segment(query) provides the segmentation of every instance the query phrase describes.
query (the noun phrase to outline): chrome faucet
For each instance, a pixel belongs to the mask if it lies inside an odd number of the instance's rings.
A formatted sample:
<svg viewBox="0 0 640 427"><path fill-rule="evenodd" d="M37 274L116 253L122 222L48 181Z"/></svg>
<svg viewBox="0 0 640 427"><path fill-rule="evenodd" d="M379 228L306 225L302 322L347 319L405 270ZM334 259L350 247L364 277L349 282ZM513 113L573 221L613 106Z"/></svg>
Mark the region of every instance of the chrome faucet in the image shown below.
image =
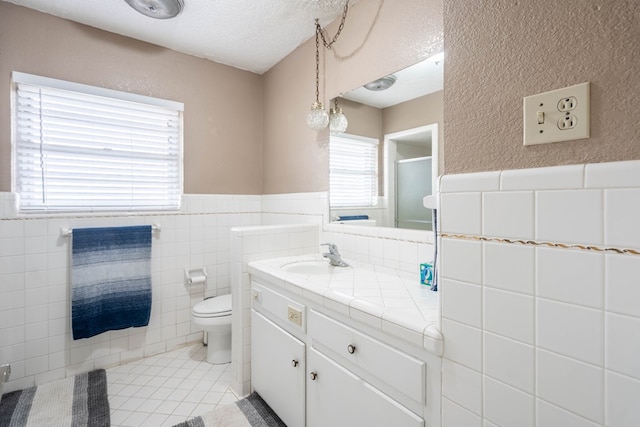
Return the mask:
<svg viewBox="0 0 640 427"><path fill-rule="evenodd" d="M328 246L329 252L323 254L323 257L329 259L330 265L343 267L347 267L350 265L343 261L336 245L331 243L324 243L323 246Z"/></svg>

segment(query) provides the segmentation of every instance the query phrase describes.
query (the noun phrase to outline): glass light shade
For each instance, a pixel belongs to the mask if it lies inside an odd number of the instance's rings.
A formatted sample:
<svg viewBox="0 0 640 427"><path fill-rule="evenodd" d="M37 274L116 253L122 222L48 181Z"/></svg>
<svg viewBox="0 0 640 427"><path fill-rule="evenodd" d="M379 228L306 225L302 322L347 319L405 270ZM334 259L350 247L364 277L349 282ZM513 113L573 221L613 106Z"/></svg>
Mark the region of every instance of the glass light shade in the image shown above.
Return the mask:
<svg viewBox="0 0 640 427"><path fill-rule="evenodd" d="M336 135L340 134L346 131L348 125L348 121L346 117L339 108L337 110L332 108L329 120L329 125L331 134Z"/></svg>
<svg viewBox="0 0 640 427"><path fill-rule="evenodd" d="M307 124L312 130L319 131L325 129L329 123L329 116L321 103L314 103L307 117Z"/></svg>

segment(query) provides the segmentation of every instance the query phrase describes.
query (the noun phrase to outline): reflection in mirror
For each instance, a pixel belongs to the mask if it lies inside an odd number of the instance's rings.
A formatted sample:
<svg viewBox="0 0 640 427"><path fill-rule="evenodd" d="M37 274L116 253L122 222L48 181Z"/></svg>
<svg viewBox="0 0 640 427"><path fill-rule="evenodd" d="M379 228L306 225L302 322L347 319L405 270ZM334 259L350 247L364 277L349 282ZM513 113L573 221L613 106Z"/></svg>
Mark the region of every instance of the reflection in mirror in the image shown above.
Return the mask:
<svg viewBox="0 0 640 427"><path fill-rule="evenodd" d="M329 192L331 221L344 224L432 230L432 211L423 207L423 197L431 194L438 172L438 126L442 119L443 56L440 54L400 71L342 95L339 99L339 104L348 120L348 128L344 134L330 136L330 151ZM392 83L387 89L380 89L386 83Z"/></svg>

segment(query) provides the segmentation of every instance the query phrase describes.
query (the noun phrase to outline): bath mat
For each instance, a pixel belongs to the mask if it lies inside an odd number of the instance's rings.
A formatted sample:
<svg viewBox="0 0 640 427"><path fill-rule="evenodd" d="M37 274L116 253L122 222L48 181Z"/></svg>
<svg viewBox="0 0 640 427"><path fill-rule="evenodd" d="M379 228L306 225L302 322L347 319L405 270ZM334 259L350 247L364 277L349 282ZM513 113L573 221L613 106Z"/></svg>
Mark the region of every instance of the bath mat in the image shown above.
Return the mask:
<svg viewBox="0 0 640 427"><path fill-rule="evenodd" d="M20 427L24 426L71 427L110 427L110 414L107 389L106 371L101 369L26 389L4 394L0 402L0 426Z"/></svg>
<svg viewBox="0 0 640 427"><path fill-rule="evenodd" d="M202 415L179 424L173 427L287 427L275 413L258 394L255 392L233 404L223 406Z"/></svg>

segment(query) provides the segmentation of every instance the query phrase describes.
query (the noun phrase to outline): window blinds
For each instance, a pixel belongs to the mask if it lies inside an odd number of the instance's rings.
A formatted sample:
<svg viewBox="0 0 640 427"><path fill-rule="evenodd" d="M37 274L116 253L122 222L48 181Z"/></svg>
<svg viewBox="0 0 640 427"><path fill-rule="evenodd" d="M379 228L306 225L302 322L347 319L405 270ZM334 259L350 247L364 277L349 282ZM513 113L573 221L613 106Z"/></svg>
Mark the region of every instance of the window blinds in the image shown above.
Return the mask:
<svg viewBox="0 0 640 427"><path fill-rule="evenodd" d="M377 153L378 149L376 140L355 138L343 135L344 136L331 136L329 161L330 171L329 195L331 207L370 207L376 205L378 196L377 185L378 180L377 165Z"/></svg>
<svg viewBox="0 0 640 427"><path fill-rule="evenodd" d="M179 208L182 189L181 164L182 104L160 100L156 103L130 101L135 95L125 93L119 98L22 82L27 79L14 75L14 190L20 194L20 211L99 211L170 210ZM121 93L93 88L111 95ZM81 89L89 88L83 85L74 85ZM53 79L40 78L47 83ZM145 101L153 98L139 97Z"/></svg>

